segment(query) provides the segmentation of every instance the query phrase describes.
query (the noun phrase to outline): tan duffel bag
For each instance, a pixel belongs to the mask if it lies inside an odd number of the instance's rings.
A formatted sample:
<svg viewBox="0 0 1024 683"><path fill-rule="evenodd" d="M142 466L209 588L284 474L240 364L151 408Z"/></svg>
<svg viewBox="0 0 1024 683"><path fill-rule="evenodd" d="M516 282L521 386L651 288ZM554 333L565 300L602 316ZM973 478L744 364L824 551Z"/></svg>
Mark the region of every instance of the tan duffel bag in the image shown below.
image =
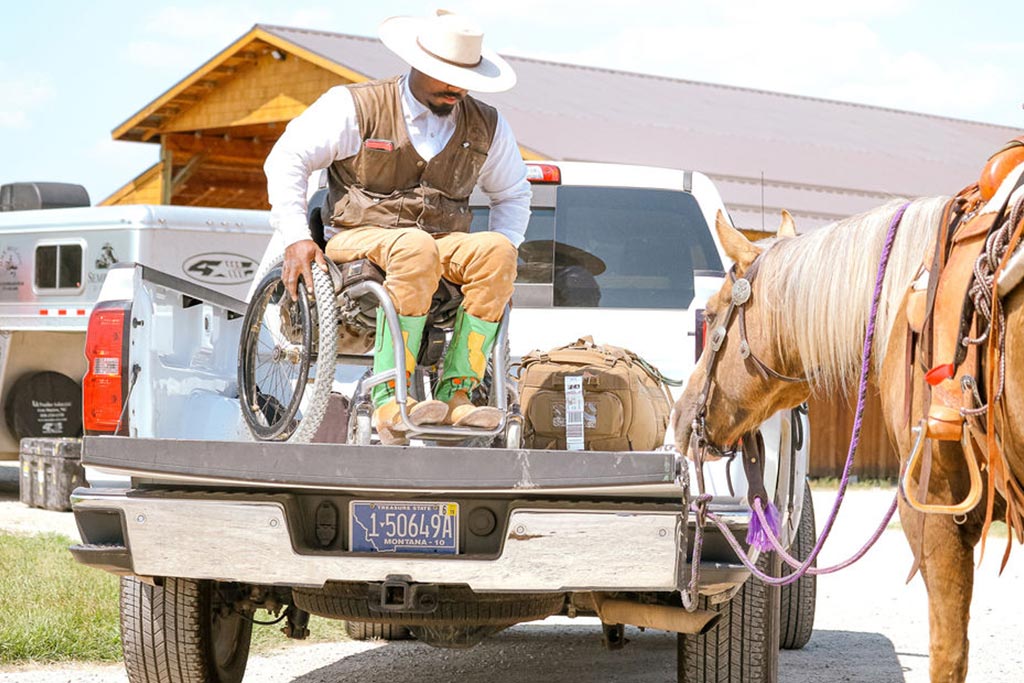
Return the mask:
<svg viewBox="0 0 1024 683"><path fill-rule="evenodd" d="M608 345L596 345L588 335L569 345L545 351L533 351L522 358L519 382L521 407L524 418L524 447L540 449L566 449L566 409L565 378L571 376L582 377L583 393L583 436L585 449L606 451L651 450L661 446L668 424L672 401L663 376L655 368L631 351Z"/></svg>

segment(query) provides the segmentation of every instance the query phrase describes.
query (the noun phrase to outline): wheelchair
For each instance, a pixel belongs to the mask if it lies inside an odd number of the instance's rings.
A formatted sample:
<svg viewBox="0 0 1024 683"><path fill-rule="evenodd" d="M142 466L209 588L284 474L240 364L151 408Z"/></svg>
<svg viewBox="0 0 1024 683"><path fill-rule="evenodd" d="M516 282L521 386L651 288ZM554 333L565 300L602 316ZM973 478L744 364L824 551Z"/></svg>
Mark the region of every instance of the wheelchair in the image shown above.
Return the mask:
<svg viewBox="0 0 1024 683"><path fill-rule="evenodd" d="M259 441L311 442L325 418L339 364L371 367L377 311L382 311L392 332L396 368L375 374L369 369L360 377L348 399L348 418L345 442L358 445L374 444L370 390L381 383L392 382L408 438L444 444L519 448L523 437L516 382L510 375L508 336L509 306L505 310L482 383L475 391L474 402L498 408L504 417L495 429L445 425L413 425L407 414L408 397L423 401L442 374L441 364L462 295L457 286L442 279L434 295L409 389L403 379L407 376L406 357L396 309L383 286L384 274L376 265L366 259L340 264L329 263L328 273L313 266L313 291L310 295L300 277L298 301L290 300L282 279L282 258L265 268L244 316L239 350L238 387L243 418L252 436Z"/></svg>

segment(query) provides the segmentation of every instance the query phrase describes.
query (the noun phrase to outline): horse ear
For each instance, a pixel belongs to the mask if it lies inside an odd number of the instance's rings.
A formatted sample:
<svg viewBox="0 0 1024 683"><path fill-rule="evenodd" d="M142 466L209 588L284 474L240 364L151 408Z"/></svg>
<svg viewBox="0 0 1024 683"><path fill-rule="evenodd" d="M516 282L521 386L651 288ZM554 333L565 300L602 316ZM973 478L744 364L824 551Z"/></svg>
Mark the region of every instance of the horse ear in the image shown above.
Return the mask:
<svg viewBox="0 0 1024 683"><path fill-rule="evenodd" d="M741 271L745 271L755 260L762 250L744 236L740 231L733 227L725 217L723 212L719 210L716 217L716 230L721 244L726 253L738 266Z"/></svg>
<svg viewBox="0 0 1024 683"><path fill-rule="evenodd" d="M787 238L796 236L795 222L791 214L786 210L782 208L782 221L779 229L777 235L778 238Z"/></svg>

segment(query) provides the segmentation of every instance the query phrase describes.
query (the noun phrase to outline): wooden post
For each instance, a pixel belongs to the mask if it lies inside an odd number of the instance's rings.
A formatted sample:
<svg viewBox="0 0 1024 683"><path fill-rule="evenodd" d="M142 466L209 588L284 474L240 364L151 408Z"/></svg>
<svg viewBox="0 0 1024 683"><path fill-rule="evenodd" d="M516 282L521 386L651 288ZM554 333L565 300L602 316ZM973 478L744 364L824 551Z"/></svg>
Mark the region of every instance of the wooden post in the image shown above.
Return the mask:
<svg viewBox="0 0 1024 683"><path fill-rule="evenodd" d="M161 135L161 204L168 205L172 204L173 192L173 152L167 147L165 138Z"/></svg>

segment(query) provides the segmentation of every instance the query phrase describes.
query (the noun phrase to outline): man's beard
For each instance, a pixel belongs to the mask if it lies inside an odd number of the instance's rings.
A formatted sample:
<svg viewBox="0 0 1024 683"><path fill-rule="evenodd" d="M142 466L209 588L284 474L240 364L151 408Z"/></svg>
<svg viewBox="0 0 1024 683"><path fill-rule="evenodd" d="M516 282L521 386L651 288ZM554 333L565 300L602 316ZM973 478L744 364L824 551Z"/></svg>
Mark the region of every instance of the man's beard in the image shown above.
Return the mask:
<svg viewBox="0 0 1024 683"><path fill-rule="evenodd" d="M454 104L451 105L447 104L436 105L431 103L427 105L429 110L435 115L442 117L450 115L454 108Z"/></svg>
<svg viewBox="0 0 1024 683"><path fill-rule="evenodd" d="M445 117L450 115L456 105L463 100L462 95L454 95L449 92L438 92L433 94L438 97L456 97L458 101L454 104L448 104L444 103L440 104L434 104L432 101L427 103L428 109L434 114L441 117Z"/></svg>

